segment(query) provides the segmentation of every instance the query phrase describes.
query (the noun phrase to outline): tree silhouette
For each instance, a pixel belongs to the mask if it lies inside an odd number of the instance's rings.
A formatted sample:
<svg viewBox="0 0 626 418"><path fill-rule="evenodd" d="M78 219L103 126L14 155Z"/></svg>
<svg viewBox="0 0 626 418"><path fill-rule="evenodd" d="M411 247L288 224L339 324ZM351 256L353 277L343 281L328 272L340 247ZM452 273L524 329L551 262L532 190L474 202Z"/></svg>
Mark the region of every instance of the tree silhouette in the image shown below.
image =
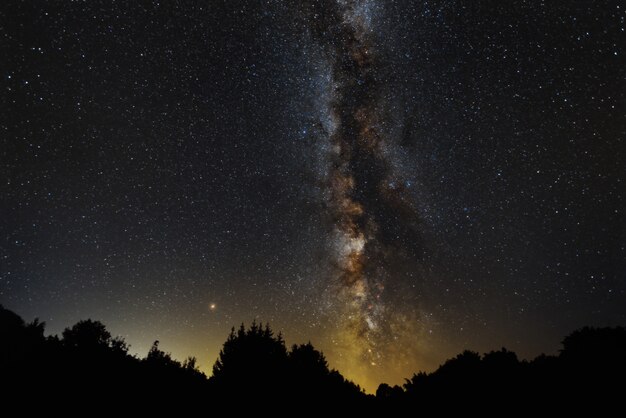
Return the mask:
<svg viewBox="0 0 626 418"><path fill-rule="evenodd" d="M290 366L294 374L304 376L308 379L318 379L326 377L330 372L328 368L328 364L323 354L315 349L310 342L309 343L300 345L293 345L288 357L289 359Z"/></svg>
<svg viewBox="0 0 626 418"><path fill-rule="evenodd" d="M96 351L98 350L115 352L119 354L126 354L128 350L128 346L123 339L119 337L113 338L104 325L99 321L89 320L82 320L77 323L71 328L67 328L62 332L63 344L67 347L84 351Z"/></svg>
<svg viewBox="0 0 626 418"><path fill-rule="evenodd" d="M622 327L610 328L601 328L585 327L570 334L562 341L563 347L559 355L559 363L558 374L563 392L568 394L562 398L591 399L596 400L599 406L611 405L616 399L621 399L626 389L624 378L626 374L626 329Z"/></svg>
<svg viewBox="0 0 626 418"><path fill-rule="evenodd" d="M290 380L289 393L292 398L301 400L324 399L335 402L348 402L353 403L363 399L363 393L359 387L343 378L336 370L329 370L327 362L323 353L315 349L310 342L302 345L293 345L288 357L289 376Z"/></svg>
<svg viewBox="0 0 626 418"><path fill-rule="evenodd" d="M288 352L281 334L275 335L268 325L262 326L254 322L247 330L243 324L238 330L232 329L213 367L214 374L209 380L198 370L196 358L190 357L181 362L159 348L156 340L144 359L128 354L128 345L120 338L113 338L102 322L86 319L64 330L61 337L44 335L45 324L36 319L30 323L0 305L0 374L3 378L2 398L8 406L24 393L37 394L41 404L52 403L72 393L72 410L87 412L106 400L107 405L131 407L144 413L158 413L175 408L178 414L195 411L205 404L228 406L235 412L257 412L271 404L294 403L308 413L324 413L331 403L336 413L341 410L385 416L417 411L426 414L446 415L454 413L489 415L535 414L539 411L556 415L579 412L582 407L593 408L596 416L620 406L625 387L623 378L626 374L626 332L624 328L581 328L563 339L563 348L558 356L541 355L531 361L519 361L515 353L504 348L481 355L468 350L447 361L432 373L417 372L402 387L380 384L375 397L364 395L360 388L329 367L323 353L315 349L311 343L295 345ZM23 412L34 412L31 404L20 404Z"/></svg>
<svg viewBox="0 0 626 418"><path fill-rule="evenodd" d="M320 404L313 403L313 399L340 400L346 402L356 402L355 399L361 399L363 395L359 387L346 380L335 370L329 370L325 357L310 344L296 345L288 352L281 334L275 336L269 325L261 326L253 322L249 329L242 324L237 331L233 328L225 343L213 368L212 386L222 399L242 398L263 400L284 398L304 404L309 404L312 409Z"/></svg>
<svg viewBox="0 0 626 418"><path fill-rule="evenodd" d="M144 361L147 363L149 363L163 367L178 366L181 364L174 360L173 360L170 354L162 351L158 348L159 344L159 340L156 340L151 347Z"/></svg>
<svg viewBox="0 0 626 418"><path fill-rule="evenodd" d="M268 324L263 327L253 322L247 331L243 323L237 332L233 327L213 367L212 385L222 394L230 394L235 390L239 393L247 396L256 398L283 391L286 379L287 351L281 335L275 337Z"/></svg>
<svg viewBox="0 0 626 418"><path fill-rule="evenodd" d="M610 328L601 328L585 327L566 336L562 342L563 348L560 353L560 358L566 361L576 363L580 366L591 367L624 367L626 360L626 329L622 327Z"/></svg>
<svg viewBox="0 0 626 418"><path fill-rule="evenodd" d="M381 383L378 388L376 392L376 396L379 400L389 402L398 402L403 397L404 393L403 389L397 385L391 386L385 383Z"/></svg>
<svg viewBox="0 0 626 418"><path fill-rule="evenodd" d="M0 367L6 368L12 366L12 362L17 358L26 358L34 356L36 351L40 350L45 340L44 336L45 324L36 319L31 323L25 323L23 319L18 315L0 305L0 330L1 334L0 355Z"/></svg>

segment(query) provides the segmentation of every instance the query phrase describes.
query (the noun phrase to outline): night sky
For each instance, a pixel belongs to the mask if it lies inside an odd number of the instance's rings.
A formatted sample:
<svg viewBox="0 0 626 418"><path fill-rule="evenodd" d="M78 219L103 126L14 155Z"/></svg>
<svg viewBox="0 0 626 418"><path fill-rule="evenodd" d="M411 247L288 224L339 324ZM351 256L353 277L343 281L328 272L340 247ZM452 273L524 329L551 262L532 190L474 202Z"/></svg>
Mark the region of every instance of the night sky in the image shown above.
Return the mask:
<svg viewBox="0 0 626 418"><path fill-rule="evenodd" d="M620 1L442 1L376 0L149 2L8 0L0 4L0 171L0 302L29 320L39 317L52 335L83 318L99 319L143 357L154 339L179 359L194 354L208 374L231 327L257 319L283 332L288 344L311 341L339 371L371 391L381 382L399 383L419 370L430 370L465 348L483 352L505 346L525 358L556 351L563 336L582 325L623 325L626 321L626 21L626 5Z"/></svg>

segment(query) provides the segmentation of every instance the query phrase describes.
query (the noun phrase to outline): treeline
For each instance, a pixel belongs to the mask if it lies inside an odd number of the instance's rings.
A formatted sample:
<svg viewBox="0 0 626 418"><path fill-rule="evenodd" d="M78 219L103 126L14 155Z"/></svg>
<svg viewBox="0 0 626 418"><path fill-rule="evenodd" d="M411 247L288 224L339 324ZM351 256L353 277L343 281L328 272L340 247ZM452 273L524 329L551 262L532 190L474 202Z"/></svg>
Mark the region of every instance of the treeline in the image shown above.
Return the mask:
<svg viewBox="0 0 626 418"><path fill-rule="evenodd" d="M248 328L233 329L223 346L209 379L199 371L192 356L181 363L160 349L156 341L145 358L130 355L123 339L113 337L99 321L84 320L64 330L61 336L44 336L44 323L37 320L27 323L18 315L0 306L0 375L3 381L2 393L9 402L20 400L27 395L38 401L21 403L24 412L69 398L77 412L87 406L100 405L107 408L123 407L152 412L177 411L204 411L209 406L232 409L232 413L286 407L293 413L319 411L348 410L354 413L382 414L412 411L433 412L480 412L487 414L513 415L551 410L557 413L582 407L607 408L619 405L624 394L626 373L626 330L622 328L582 328L563 339L563 348L557 356L542 355L531 361L520 361L514 352L503 349L484 354L466 351L446 362L434 372L414 374L403 386L380 385L375 396L366 394L357 386L329 367L324 356L309 343L287 348L281 334L275 335L269 326L254 323Z"/></svg>
<svg viewBox="0 0 626 418"><path fill-rule="evenodd" d="M609 328L596 328L586 327L569 334L562 342L563 347L556 356L542 354L531 361L519 360L515 353L504 348L481 355L476 352L466 351L447 361L432 373L420 372L407 379L403 387L380 384L376 394L377 401L388 409L420 408L420 410L450 412L470 411L490 415L508 416L552 414L558 416L569 413L591 412L594 417L619 411L620 416L624 411L623 399L626 394L626 331L623 327Z"/></svg>

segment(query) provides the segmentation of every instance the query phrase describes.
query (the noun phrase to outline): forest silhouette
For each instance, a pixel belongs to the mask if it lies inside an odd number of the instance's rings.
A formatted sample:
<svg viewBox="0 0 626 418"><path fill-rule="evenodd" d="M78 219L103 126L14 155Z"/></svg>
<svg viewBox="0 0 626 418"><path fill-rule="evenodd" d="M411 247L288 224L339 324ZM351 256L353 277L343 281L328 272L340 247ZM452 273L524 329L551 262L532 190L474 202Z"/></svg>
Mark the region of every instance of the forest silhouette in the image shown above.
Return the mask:
<svg viewBox="0 0 626 418"><path fill-rule="evenodd" d="M481 355L468 350L447 361L432 373L420 372L407 379L403 386L380 385L375 395L368 395L357 385L345 379L338 371L330 369L324 355L310 344L294 345L288 350L281 334L274 334L270 327L253 322L250 327L233 328L223 346L210 377L198 370L195 358L191 357L181 362L159 348L159 342L155 341L145 359L129 354L129 346L120 337L113 337L100 321L83 320L64 330L61 336L44 336L45 324L36 319L28 324L18 315L0 305L0 375L3 381L2 399L18 404L22 412L65 402L65 407L74 412L87 408L92 413L121 406L155 413L174 409L180 411L201 411L211 407L230 408L234 411L275 411L274 415L345 410L363 414L436 413L462 412L504 416L548 412L557 414L591 408L595 411L622 409L626 374L626 328L582 328L565 337L558 355L541 355L531 361L519 360L515 353L504 348Z"/></svg>

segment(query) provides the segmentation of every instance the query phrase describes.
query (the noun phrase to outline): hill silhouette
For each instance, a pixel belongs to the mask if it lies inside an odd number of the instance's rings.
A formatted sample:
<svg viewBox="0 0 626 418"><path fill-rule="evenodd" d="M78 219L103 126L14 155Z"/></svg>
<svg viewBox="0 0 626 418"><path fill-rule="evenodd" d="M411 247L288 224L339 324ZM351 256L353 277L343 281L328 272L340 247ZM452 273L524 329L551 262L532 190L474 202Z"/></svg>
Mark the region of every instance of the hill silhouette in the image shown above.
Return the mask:
<svg viewBox="0 0 626 418"><path fill-rule="evenodd" d="M69 398L75 412L88 407L92 411L99 406L110 408L121 407L152 412L174 409L178 411L203 411L208 405L232 408L238 411L249 411L298 405L300 411L344 410L375 414L390 414L420 411L426 413L474 412L491 415L512 415L553 411L557 413L591 407L596 412L619 405L625 389L626 355L626 331L623 327L609 328L582 328L565 337L562 350L555 356L542 355L531 361L519 360L515 353L504 348L484 354L466 351L447 361L432 373L419 372L408 379L402 387L380 384L375 396L365 394L360 387L344 378L338 371L329 369L325 356L309 343L287 348L281 334L275 335L269 326L253 322L248 329L243 325L231 331L214 365L212 377L208 377L198 370L195 358L191 357L181 363L159 348L159 341L155 342L145 358L130 355L124 339L112 336L100 321L84 320L64 330L61 336L44 336L45 324L37 320L27 323L18 315L0 305L0 374L3 378L3 400L16 401L26 394L37 399L35 403L20 403L21 412L35 411L43 405Z"/></svg>

